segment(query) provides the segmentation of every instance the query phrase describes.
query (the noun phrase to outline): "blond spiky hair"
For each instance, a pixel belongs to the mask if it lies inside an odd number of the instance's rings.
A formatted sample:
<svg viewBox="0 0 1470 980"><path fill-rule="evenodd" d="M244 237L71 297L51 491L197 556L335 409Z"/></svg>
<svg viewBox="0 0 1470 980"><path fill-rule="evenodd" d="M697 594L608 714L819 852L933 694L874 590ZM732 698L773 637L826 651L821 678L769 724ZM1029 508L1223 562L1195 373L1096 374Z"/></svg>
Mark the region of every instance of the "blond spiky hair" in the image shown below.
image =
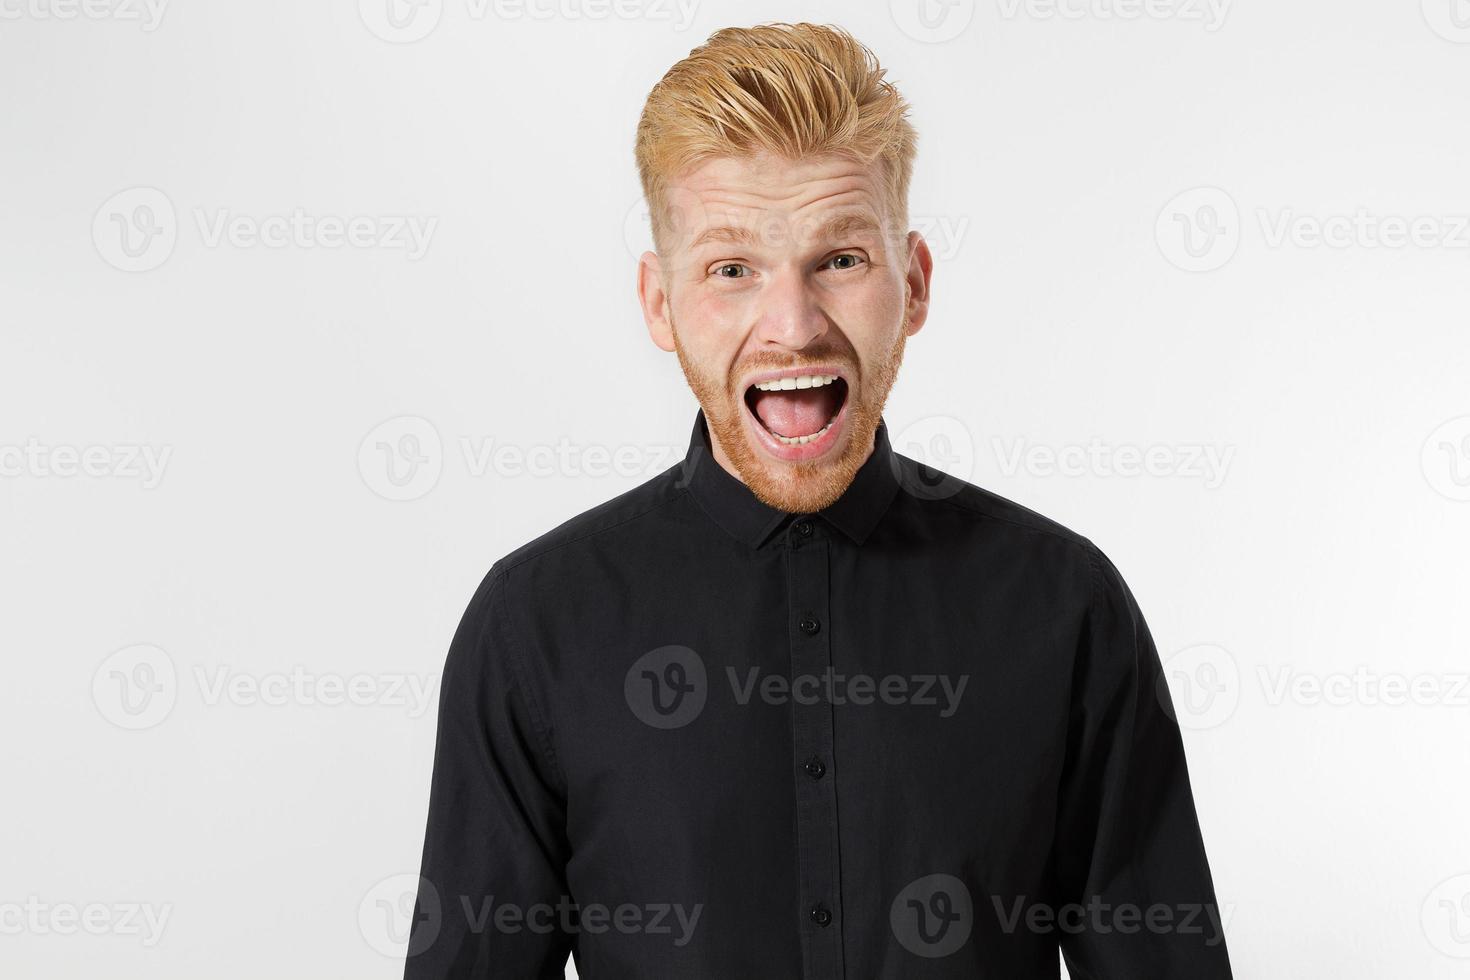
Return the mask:
<svg viewBox="0 0 1470 980"><path fill-rule="evenodd" d="M906 231L908 190L916 147L916 132L907 118L908 106L871 51L843 29L828 25L772 23L750 28L722 28L667 72L651 91L638 123L635 156L656 242L664 242L668 181L713 157L740 156L768 150L790 159L836 154L881 165L891 216Z"/></svg>

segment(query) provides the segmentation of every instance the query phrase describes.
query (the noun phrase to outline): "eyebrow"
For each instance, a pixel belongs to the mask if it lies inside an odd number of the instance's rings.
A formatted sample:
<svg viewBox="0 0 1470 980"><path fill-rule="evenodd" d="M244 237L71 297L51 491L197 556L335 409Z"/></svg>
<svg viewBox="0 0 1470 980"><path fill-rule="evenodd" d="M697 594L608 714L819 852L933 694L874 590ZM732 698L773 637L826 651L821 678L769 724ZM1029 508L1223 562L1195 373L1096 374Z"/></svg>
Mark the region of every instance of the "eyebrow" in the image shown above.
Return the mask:
<svg viewBox="0 0 1470 980"><path fill-rule="evenodd" d="M817 240L834 239L862 233L881 234L881 228L867 211L848 211L831 215L819 225L813 239ZM688 246L692 250L706 244L717 242L749 246L756 245L758 236L752 229L744 225L717 225L703 230Z"/></svg>

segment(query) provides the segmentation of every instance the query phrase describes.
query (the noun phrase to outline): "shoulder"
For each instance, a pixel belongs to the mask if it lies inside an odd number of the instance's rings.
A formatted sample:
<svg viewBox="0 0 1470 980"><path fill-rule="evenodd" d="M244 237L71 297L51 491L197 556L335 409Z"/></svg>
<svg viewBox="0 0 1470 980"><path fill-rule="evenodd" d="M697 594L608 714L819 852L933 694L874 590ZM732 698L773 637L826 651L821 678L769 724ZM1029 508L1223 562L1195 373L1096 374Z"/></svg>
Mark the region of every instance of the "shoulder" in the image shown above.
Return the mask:
<svg viewBox="0 0 1470 980"><path fill-rule="evenodd" d="M1097 549L1089 538L1055 520L1006 497L895 452L895 468L899 476L900 490L898 497L928 521L966 531L1005 536L1039 545L1049 543L1061 549L1090 553Z"/></svg>
<svg viewBox="0 0 1470 980"><path fill-rule="evenodd" d="M540 534L506 554L494 563L486 579L505 578L520 568L550 559L577 560L591 551L618 547L632 538L646 533L646 525L657 523L686 500L687 495L680 465L675 465L634 488L585 511Z"/></svg>
<svg viewBox="0 0 1470 980"><path fill-rule="evenodd" d="M495 560L481 579L461 619L456 645L472 649L482 646L486 630L508 631L511 623L510 608L526 608L531 599L545 600L547 607L566 601L566 583L578 580L573 572L585 568L599 553L623 554L636 539L649 534L648 524L670 520L666 512L677 509L688 497L678 464L634 488L556 525Z"/></svg>
<svg viewBox="0 0 1470 980"><path fill-rule="evenodd" d="M948 548L962 553L993 573L1002 567L1011 573L1020 573L1033 584L1043 580L1064 588L1085 601L1095 601L1099 592L1127 590L1114 564L1089 536L1016 501L895 452L895 468L900 483L891 514L892 533L907 537L919 536L937 548Z"/></svg>

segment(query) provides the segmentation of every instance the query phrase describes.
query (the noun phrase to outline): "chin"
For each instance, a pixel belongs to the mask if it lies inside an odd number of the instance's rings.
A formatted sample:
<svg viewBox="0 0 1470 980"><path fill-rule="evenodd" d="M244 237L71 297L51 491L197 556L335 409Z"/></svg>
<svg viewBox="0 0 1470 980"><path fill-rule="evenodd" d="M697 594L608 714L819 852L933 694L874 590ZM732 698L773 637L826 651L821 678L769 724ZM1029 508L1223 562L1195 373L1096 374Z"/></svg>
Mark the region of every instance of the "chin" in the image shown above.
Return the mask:
<svg viewBox="0 0 1470 980"><path fill-rule="evenodd" d="M842 496L870 452L879 414L867 411L852 397L853 385L845 368L824 367L770 372L750 379L741 398L718 414L705 410L711 431L743 482L758 499L776 509L792 513L811 513L824 509Z"/></svg>

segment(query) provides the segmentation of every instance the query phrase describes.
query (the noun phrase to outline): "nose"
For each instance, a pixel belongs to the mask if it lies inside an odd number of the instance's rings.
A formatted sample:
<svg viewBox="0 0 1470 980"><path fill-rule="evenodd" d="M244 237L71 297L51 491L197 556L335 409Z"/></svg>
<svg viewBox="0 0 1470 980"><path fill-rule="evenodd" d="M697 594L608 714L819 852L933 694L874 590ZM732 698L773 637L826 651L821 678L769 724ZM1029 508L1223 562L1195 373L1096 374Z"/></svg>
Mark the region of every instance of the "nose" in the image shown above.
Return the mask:
<svg viewBox="0 0 1470 980"><path fill-rule="evenodd" d="M757 331L757 339L763 347L796 351L804 349L827 332L829 322L818 301L817 291L798 270L784 269L773 274L761 297L762 305Z"/></svg>

